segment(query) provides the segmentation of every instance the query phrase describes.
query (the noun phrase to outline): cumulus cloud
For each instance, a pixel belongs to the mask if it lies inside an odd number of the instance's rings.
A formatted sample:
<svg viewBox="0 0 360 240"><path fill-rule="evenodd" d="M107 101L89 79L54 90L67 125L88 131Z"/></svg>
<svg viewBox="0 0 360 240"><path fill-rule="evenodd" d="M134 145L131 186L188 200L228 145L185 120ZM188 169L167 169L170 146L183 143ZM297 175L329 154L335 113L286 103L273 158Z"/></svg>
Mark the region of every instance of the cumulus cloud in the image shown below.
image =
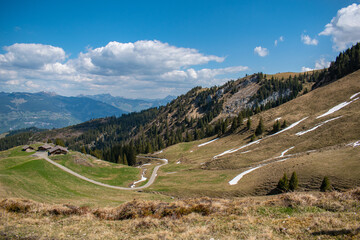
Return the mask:
<svg viewBox="0 0 360 240"><path fill-rule="evenodd" d="M309 45L318 45L318 41L317 39L313 39L308 35L306 35L302 34L301 36L301 40L304 44Z"/></svg>
<svg viewBox="0 0 360 240"><path fill-rule="evenodd" d="M260 47L262 46L257 46L256 48L255 46L254 52L258 55L262 57L264 57L268 55L269 53L268 49L266 48Z"/></svg>
<svg viewBox="0 0 360 240"><path fill-rule="evenodd" d="M326 24L325 28L319 35L331 36L333 43L333 48L336 50L341 51L356 43L360 41L360 4L353 4L339 10L338 11L336 16L332 19L330 23Z"/></svg>
<svg viewBox="0 0 360 240"><path fill-rule="evenodd" d="M325 60L325 58L322 58L320 59L315 62L315 66L314 68L310 68L306 67L303 66L301 70L303 72L317 70L326 68L330 67L330 62Z"/></svg>
<svg viewBox="0 0 360 240"><path fill-rule="evenodd" d="M64 61L66 57L65 52L62 48L52 46L48 45L36 44L29 44L17 43L10 46L4 47L4 50L8 52L5 54L0 54L0 66L16 67L21 68L34 69L38 69L42 67L48 63L54 63L60 61Z"/></svg>
<svg viewBox="0 0 360 240"><path fill-rule="evenodd" d="M181 68L186 68L194 65L205 64L211 61L223 62L225 58L211 55L204 55L200 53L195 49L185 48L179 48L156 40L154 41L138 41L134 43L128 43L110 42L104 47L93 49L89 49L87 53L80 54L78 61L74 63L80 68L91 73L101 75L118 75L141 74L156 74L174 70Z"/></svg>
<svg viewBox="0 0 360 240"><path fill-rule="evenodd" d="M222 83L230 78L230 74L236 74L249 69L245 66L237 66L212 69L201 66L211 62L222 63L226 58L217 56L204 54L195 49L177 47L156 40L154 41L139 41L132 43L109 42L106 46L87 50L78 54L75 58L67 59L65 52L62 48L39 44L15 44L5 48L6 54L0 54L0 91L52 91L66 95L108 93L118 96L135 97L160 97L166 93L174 95L180 94L197 85L209 86L215 83Z"/></svg>

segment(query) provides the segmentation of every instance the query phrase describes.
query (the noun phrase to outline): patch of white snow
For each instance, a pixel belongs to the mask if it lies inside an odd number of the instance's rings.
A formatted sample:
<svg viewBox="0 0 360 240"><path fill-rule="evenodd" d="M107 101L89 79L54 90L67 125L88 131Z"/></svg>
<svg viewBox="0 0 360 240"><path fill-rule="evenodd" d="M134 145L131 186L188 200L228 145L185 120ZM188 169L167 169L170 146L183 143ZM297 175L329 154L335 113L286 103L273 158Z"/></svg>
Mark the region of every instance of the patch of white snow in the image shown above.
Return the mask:
<svg viewBox="0 0 360 240"><path fill-rule="evenodd" d="M270 136L274 136L281 133L286 131L296 126L300 123L308 118L309 117L306 117L292 124L286 128L278 132L273 134L274 135L270 135Z"/></svg>
<svg viewBox="0 0 360 240"><path fill-rule="evenodd" d="M329 110L325 113L317 117L316 119L329 115L341 109L355 101L359 99L359 98L360 97L356 98L353 100L348 102L344 102L337 105Z"/></svg>
<svg viewBox="0 0 360 240"><path fill-rule="evenodd" d="M176 164L180 164L181 162L182 161L178 161L177 163L176 161Z"/></svg>
<svg viewBox="0 0 360 240"><path fill-rule="evenodd" d="M286 153L295 147L294 145L293 147L291 147L282 152L280 156L278 157L284 157L285 153Z"/></svg>
<svg viewBox="0 0 360 240"><path fill-rule="evenodd" d="M212 140L198 145L198 147L201 147L211 143L219 139L220 138L216 138Z"/></svg>
<svg viewBox="0 0 360 240"><path fill-rule="evenodd" d="M133 188L137 185L136 184L147 180L148 179L144 176L145 172L145 169L143 172L140 180L134 182L131 186L131 188Z"/></svg>
<svg viewBox="0 0 360 240"><path fill-rule="evenodd" d="M356 96L360 94L360 92L354 94L349 98L352 99L356 97Z"/></svg>
<svg viewBox="0 0 360 240"><path fill-rule="evenodd" d="M295 135L300 136L312 131L313 131L327 123L340 118L343 116L338 116L340 117L336 117L325 121L318 124L314 127L310 129L303 131L301 131L295 134Z"/></svg>

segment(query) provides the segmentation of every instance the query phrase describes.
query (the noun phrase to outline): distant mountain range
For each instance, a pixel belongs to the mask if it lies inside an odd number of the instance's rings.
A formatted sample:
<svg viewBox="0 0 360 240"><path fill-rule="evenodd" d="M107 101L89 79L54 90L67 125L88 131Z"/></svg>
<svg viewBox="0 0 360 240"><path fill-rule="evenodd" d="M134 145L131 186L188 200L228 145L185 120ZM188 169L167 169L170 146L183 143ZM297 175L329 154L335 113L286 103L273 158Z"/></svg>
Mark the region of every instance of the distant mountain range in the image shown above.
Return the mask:
<svg viewBox="0 0 360 240"><path fill-rule="evenodd" d="M89 98L106 103L117 108L122 110L126 112L138 112L145 109L166 105L168 103L172 100L176 98L175 96L168 96L163 99L128 99L121 97L115 97L109 94L100 94L96 95L80 95L81 97L85 97Z"/></svg>
<svg viewBox="0 0 360 240"><path fill-rule="evenodd" d="M94 95L71 97L60 96L55 93L42 92L36 93L16 92L12 93L0 92L0 133L6 132L19 129L33 127L48 129L56 128L60 128L76 124L93 119L111 116L121 116L122 114L141 110L166 104L175 97L170 96L164 99L148 100L143 100L129 99L118 97L114 97L109 94Z"/></svg>

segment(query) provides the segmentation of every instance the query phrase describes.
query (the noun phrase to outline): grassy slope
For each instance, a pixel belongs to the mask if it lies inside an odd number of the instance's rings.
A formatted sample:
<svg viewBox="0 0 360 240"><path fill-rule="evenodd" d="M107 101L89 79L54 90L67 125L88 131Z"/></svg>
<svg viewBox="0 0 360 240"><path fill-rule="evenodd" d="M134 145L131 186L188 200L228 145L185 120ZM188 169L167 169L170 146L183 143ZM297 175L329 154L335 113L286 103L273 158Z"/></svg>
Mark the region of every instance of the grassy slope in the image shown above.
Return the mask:
<svg viewBox="0 0 360 240"><path fill-rule="evenodd" d="M170 147L164 151L163 156L170 160L170 165L160 170L159 179L149 190L160 191L183 197L204 195L217 196L238 196L250 194L265 194L275 187L278 180L285 171L288 175L293 171L297 172L300 179L300 186L305 190L318 188L322 177L328 175L335 188L342 189L360 185L360 148L347 147L343 145L360 139L360 104L359 100L332 114L320 119L315 118L338 104L349 100L350 96L360 91L360 70L327 86L320 88L280 106L257 115L252 118L253 124L252 131L241 131L199 148L198 144L211 139L188 143L183 143ZM212 157L227 150L241 146L249 142L249 138L257 125L260 117L264 119L266 129L270 131L275 119L280 117L288 122L293 123L305 117L309 117L296 127L278 135L265 139L260 143L214 160ZM302 153L311 150L317 150L318 152L302 155L284 162L274 163L248 174L235 186L228 185L228 181L251 166L255 166L264 160L278 156L285 150L293 146L296 146L286 154ZM341 115L342 118L332 121L313 131L301 136L295 136L296 132L309 129L322 122ZM248 150L252 152L241 153ZM175 163L181 160L181 164Z"/></svg>
<svg viewBox="0 0 360 240"><path fill-rule="evenodd" d="M37 201L53 203L75 203L79 205L114 205L137 198L146 199L167 199L159 195L155 195L130 191L124 191L109 189L92 184L77 178L61 170L44 160L32 157L30 153L22 152L21 147L17 147L0 153L0 195L4 197L18 197L32 199Z"/></svg>
<svg viewBox="0 0 360 240"><path fill-rule="evenodd" d="M153 201L131 201L115 208L80 208L76 206L41 204L27 200L11 199L0 201L0 238L13 239L358 239L360 235L360 221L359 210L360 188L344 193L292 193L274 196L258 197L249 197L233 200L204 198L200 199L191 199L169 203Z"/></svg>
<svg viewBox="0 0 360 240"><path fill-rule="evenodd" d="M141 176L140 169L112 163L100 160L97 160L90 156L86 155L76 152L70 152L70 154L51 157L51 159L64 166L72 170L77 173L94 180L104 183L117 186L129 187L132 182L139 180Z"/></svg>

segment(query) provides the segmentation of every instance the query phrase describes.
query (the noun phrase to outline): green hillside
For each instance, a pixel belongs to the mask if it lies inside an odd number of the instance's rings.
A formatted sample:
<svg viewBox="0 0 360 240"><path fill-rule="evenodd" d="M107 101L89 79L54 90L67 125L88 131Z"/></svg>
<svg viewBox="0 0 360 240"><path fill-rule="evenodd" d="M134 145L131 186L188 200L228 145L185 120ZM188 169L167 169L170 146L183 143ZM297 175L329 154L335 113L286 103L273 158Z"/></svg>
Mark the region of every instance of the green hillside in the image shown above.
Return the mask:
<svg viewBox="0 0 360 240"><path fill-rule="evenodd" d="M31 199L42 202L53 203L75 203L79 205L114 205L137 198L146 199L168 199L160 195L156 195L129 191L123 191L110 189L98 186L77 178L63 171L42 159L34 158L31 153L21 151L21 147L17 147L0 153L0 195L3 197L13 197ZM130 167L118 168L105 162L105 165L94 167L94 171L90 171L86 165L74 165L66 156L57 159L70 168L94 179L108 183L123 185L139 178L139 170ZM109 176L105 180L104 176Z"/></svg>

